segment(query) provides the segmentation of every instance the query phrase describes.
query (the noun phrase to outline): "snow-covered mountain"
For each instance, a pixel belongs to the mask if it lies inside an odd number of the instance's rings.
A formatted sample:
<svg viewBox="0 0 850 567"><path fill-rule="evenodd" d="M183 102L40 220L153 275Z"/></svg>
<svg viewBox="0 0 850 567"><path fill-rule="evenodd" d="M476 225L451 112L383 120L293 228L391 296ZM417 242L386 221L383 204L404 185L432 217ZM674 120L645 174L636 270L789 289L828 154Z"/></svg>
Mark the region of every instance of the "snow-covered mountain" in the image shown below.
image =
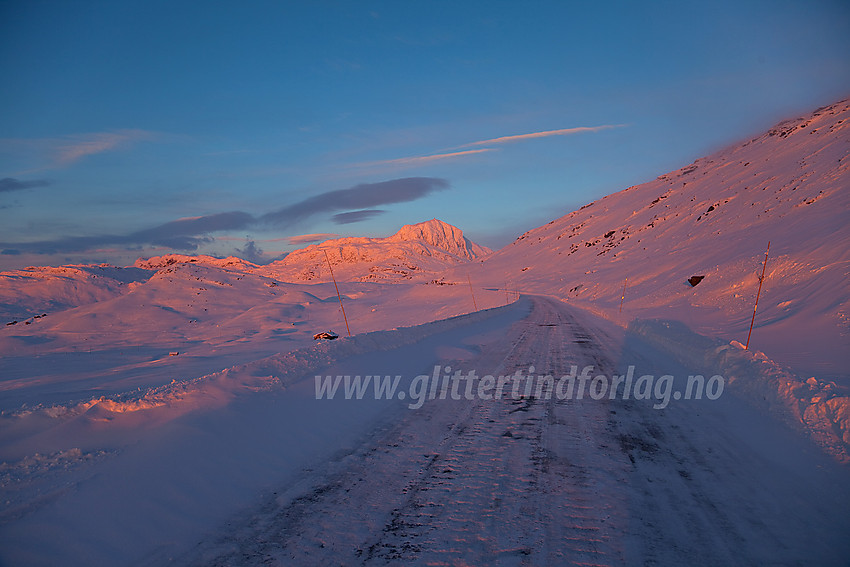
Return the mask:
<svg viewBox="0 0 850 567"><path fill-rule="evenodd" d="M520 236L515 242L489 256L471 275L479 284L515 288L531 293L547 293L575 302L625 323L637 317L677 319L702 334L746 341L766 249L770 240L770 252L751 345L777 360L811 374L850 376L850 318L847 281L850 262L850 101L842 101L797 119L782 122L764 134L718 152L654 180L608 196ZM688 283L690 276L705 276L695 287ZM456 281L466 280L466 271L454 275Z"/></svg>
<svg viewBox="0 0 850 567"><path fill-rule="evenodd" d="M264 268L262 272L284 281L295 282L317 282L332 281L328 265L328 258L334 270L334 276L341 281L385 282L402 281L426 281L450 266L464 264L487 255L491 250L472 242L464 236L460 229L436 219L404 226L394 235L384 238L351 237L329 240L292 252L283 259Z"/></svg>

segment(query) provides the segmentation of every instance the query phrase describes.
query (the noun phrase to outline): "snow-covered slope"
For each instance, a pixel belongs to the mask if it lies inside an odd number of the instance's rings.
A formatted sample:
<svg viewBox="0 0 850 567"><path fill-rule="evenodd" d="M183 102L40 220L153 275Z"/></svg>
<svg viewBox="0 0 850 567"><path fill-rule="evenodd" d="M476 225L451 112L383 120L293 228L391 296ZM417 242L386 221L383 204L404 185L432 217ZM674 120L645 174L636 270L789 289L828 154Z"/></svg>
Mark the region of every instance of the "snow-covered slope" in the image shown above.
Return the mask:
<svg viewBox="0 0 850 567"><path fill-rule="evenodd" d="M474 243L464 237L461 229L435 219L416 224L403 226L396 234L386 238L372 238L354 237L328 240L291 253L283 259L264 268L262 272L284 281L297 282L314 282L331 281L326 255L333 267L335 277L341 281L387 282L400 281L427 281L449 266L466 263L491 253L489 249Z"/></svg>
<svg viewBox="0 0 850 567"><path fill-rule="evenodd" d="M745 342L766 249L770 240L770 254L751 344L774 359L810 374L850 377L850 327L847 278L850 265L850 158L850 101L843 101L781 124L762 135L726 149L649 182L615 193L520 236L515 242L487 258L471 276L482 284L558 295L625 323L635 317L675 319L704 334ZM706 276L696 287L688 283L689 277ZM465 279L466 271L453 274L456 281Z"/></svg>

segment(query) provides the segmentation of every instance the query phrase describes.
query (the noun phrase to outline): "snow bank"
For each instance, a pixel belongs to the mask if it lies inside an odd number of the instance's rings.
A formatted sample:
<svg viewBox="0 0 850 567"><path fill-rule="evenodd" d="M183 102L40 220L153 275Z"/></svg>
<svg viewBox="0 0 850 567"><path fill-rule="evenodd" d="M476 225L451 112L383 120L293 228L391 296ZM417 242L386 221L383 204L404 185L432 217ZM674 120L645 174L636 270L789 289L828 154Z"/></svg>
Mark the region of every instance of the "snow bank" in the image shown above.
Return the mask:
<svg viewBox="0 0 850 567"><path fill-rule="evenodd" d="M850 393L833 382L812 377L803 379L771 360L760 351L747 350L737 340L727 344L722 341L698 335L679 322L652 320L634 320L627 329L650 343L667 351L684 365L699 368L708 368L724 377L731 392L743 398L756 407L798 428L802 428L821 448L841 462L850 465Z"/></svg>

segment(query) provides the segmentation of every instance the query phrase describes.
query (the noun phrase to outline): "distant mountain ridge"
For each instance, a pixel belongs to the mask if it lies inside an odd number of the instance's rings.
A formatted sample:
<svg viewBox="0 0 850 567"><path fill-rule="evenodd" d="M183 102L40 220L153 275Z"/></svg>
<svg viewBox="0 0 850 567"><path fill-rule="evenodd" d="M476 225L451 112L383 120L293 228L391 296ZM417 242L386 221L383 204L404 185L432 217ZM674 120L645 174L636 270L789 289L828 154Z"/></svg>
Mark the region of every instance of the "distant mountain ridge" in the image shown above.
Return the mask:
<svg viewBox="0 0 850 567"><path fill-rule="evenodd" d="M169 254L138 259L132 267L123 268L107 265L72 265L57 267L36 267L0 273L0 322L22 320L45 313L53 313L116 298L151 280L154 275L172 273L189 267L238 274L250 274L269 280L297 283L319 283L331 281L325 251L334 267L335 277L340 281L385 282L427 281L436 278L448 267L471 262L488 255L492 251L467 239L459 228L435 219L405 226L391 236L384 238L351 237L330 240L292 252L283 260L263 266L236 257L218 258L206 255Z"/></svg>
<svg viewBox="0 0 850 567"><path fill-rule="evenodd" d="M449 267L477 260L491 253L490 249L472 242L464 236L461 229L436 219L405 226L391 236L383 238L350 237L329 240L294 251L281 260L260 268L260 273L290 282L319 282L332 280L327 260L333 267L335 278L346 281L372 281L379 282L402 281L422 281L433 277Z"/></svg>
<svg viewBox="0 0 850 567"><path fill-rule="evenodd" d="M233 256L225 258L218 258L206 255L195 255L167 254L165 255L138 259L134 264L135 267L148 270L158 270L176 264L195 263L223 268L238 269L247 269L256 268L257 265L237 257Z"/></svg>

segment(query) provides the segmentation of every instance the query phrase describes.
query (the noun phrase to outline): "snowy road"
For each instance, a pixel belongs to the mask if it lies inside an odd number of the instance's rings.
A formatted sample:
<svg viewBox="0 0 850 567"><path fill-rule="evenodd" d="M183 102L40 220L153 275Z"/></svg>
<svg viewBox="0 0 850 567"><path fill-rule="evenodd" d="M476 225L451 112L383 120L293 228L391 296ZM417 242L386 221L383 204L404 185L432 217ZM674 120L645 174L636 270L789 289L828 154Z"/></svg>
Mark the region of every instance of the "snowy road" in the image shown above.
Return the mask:
<svg viewBox="0 0 850 567"><path fill-rule="evenodd" d="M282 487L261 506L238 515L176 563L199 565L723 565L803 564L844 565L850 555L846 534L850 532L850 494L847 471L820 454L807 440L755 412L728 394L716 400L673 400L665 409L653 409L653 400L513 398L509 395L497 400L427 400L421 409L408 411L396 422L375 432L355 451ZM534 367L537 374L567 375L572 365L610 376L636 365L635 374L673 375L680 390L688 373L703 373L706 369L686 369L622 331L551 299L532 298L531 314L509 326L474 357L439 362L483 374L508 375Z"/></svg>

